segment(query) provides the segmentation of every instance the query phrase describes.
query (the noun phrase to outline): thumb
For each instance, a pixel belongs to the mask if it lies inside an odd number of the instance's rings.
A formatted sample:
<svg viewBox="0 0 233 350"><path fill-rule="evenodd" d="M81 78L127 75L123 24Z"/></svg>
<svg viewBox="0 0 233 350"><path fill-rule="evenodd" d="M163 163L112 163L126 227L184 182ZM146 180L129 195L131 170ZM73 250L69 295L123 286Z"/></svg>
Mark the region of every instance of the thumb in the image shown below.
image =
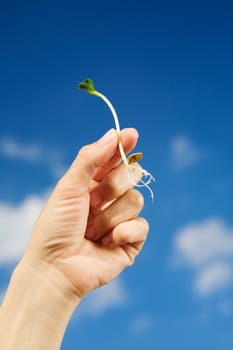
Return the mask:
<svg viewBox="0 0 233 350"><path fill-rule="evenodd" d="M106 134L97 141L91 144L82 147L79 152L77 156L73 162L65 176L69 178L72 183L77 185L82 191L87 189L93 177L96 172L97 168L103 165L112 157L116 150L118 141L118 137L117 133L115 129L110 129Z"/></svg>

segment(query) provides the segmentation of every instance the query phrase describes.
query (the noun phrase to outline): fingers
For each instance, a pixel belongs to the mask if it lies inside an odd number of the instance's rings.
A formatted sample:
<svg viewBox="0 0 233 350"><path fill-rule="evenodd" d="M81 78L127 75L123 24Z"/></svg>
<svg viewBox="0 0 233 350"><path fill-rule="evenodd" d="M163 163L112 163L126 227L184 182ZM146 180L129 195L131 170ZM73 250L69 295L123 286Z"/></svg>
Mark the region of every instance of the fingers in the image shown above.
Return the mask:
<svg viewBox="0 0 233 350"><path fill-rule="evenodd" d="M87 190L90 183L92 179L98 168L98 167L102 166L109 161L116 151L117 146L118 142L118 136L116 130L110 129L102 138L95 142L89 145L82 147L77 156L65 176L65 179L75 185L76 184L83 192Z"/></svg>
<svg viewBox="0 0 233 350"><path fill-rule="evenodd" d="M77 187L77 191L85 192L94 180L92 179L97 179L102 180L110 170L119 164L120 158L118 147L118 135L115 129L110 129L102 138L95 142L86 146L82 147L69 169L61 181L64 185L64 182ZM138 135L136 130L132 128L122 130L122 137L126 153L136 145Z"/></svg>
<svg viewBox="0 0 233 350"><path fill-rule="evenodd" d="M117 226L108 234L101 240L102 244L108 248L114 248L125 245L130 244L135 244L135 249L140 249L146 239L149 229L149 224L145 219L141 218L136 218L129 221L121 223Z"/></svg>
<svg viewBox="0 0 233 350"><path fill-rule="evenodd" d="M138 138L138 133L136 129L132 128L126 128L121 131L121 139L123 147L124 150L126 154L132 150L136 145ZM95 173L94 180L96 181L100 181L114 168L120 163L121 159L120 152L119 154L119 149L117 146L117 150L115 154L110 158L108 162L98 169L96 175Z"/></svg>
<svg viewBox="0 0 233 350"><path fill-rule="evenodd" d="M101 183L97 185L91 193L91 197L90 202L93 208L104 205L106 202L110 202L121 196L126 192L133 186L129 179L129 178L125 164L121 164L116 168L111 171L104 179ZM139 181L141 177L141 173L139 170L136 175L138 178L134 180Z"/></svg>
<svg viewBox="0 0 233 350"><path fill-rule="evenodd" d="M107 233L122 222L128 221L136 217L142 209L144 201L142 194L138 190L131 189L128 191L105 209L102 211L92 219L87 229L86 234L86 238L95 241L100 240Z"/></svg>

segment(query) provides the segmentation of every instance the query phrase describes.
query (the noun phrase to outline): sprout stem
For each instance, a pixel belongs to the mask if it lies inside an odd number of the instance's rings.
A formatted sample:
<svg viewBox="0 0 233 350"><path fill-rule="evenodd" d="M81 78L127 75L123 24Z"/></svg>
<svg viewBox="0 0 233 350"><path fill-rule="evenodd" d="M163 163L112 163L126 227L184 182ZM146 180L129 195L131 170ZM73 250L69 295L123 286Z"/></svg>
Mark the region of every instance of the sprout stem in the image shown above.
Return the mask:
<svg viewBox="0 0 233 350"><path fill-rule="evenodd" d="M84 90L91 94L100 98L106 103L110 110L113 116L118 136L118 145L121 158L126 167L129 180L132 184L139 187L144 186L149 190L153 201L153 192L149 186L151 181L155 181L154 177L146 170L142 168L138 168L134 163L135 163L142 158L142 153L136 153L132 154L127 158L122 144L121 135L121 131L118 117L115 109L112 104L106 96L99 92L95 90L94 85L92 79L86 79L78 85L79 88ZM141 171L141 180L137 181L136 171Z"/></svg>
<svg viewBox="0 0 233 350"><path fill-rule="evenodd" d="M115 109L112 104L106 96L99 92L95 90L95 95L101 98L107 105L111 111L113 116L118 136L118 143L119 149L121 156L122 160L126 166L127 164L128 166L128 161L125 153L124 150L121 139L121 131L118 117Z"/></svg>

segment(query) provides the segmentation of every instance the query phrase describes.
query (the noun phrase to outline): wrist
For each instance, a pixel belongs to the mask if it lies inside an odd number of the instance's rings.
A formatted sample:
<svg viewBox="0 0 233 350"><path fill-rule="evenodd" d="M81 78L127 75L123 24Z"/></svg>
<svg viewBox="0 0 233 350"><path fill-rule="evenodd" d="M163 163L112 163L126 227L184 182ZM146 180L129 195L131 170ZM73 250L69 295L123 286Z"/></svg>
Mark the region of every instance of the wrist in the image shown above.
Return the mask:
<svg viewBox="0 0 233 350"><path fill-rule="evenodd" d="M75 287L72 284L67 278L54 264L49 262L45 259L39 257L31 251L27 251L17 266L13 274L17 277L14 278L22 279L25 275L25 283L32 284L33 279L37 285L37 289L38 295L50 292L49 293L48 297L52 298L58 303L67 303L67 308L69 307L74 309L79 303L81 298L77 295Z"/></svg>
<svg viewBox="0 0 233 350"><path fill-rule="evenodd" d="M79 302L72 292L68 282L62 274L52 266L42 262L38 262L34 259L29 258L25 255L14 271L2 306L0 310L0 347L2 350L9 349L26 350L30 349L36 350L42 349L59 350L65 330L74 310Z"/></svg>

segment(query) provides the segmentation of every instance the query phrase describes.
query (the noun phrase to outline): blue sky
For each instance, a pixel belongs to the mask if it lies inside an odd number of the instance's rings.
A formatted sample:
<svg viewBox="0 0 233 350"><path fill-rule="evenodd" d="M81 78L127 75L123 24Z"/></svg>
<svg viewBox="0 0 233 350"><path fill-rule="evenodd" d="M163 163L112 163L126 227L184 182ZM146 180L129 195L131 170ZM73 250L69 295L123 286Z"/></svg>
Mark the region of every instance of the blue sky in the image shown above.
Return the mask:
<svg viewBox="0 0 233 350"><path fill-rule="evenodd" d="M233 6L231 1L144 1L140 0L112 1L18 1L0 0L0 7L0 121L0 223L0 294L3 295L12 270L22 254L33 221L52 187L68 166L81 146L98 138L113 125L111 114L101 100L96 99L76 89L76 84L88 76L94 80L97 88L109 97L117 109L122 127L136 127L140 135L137 151L144 152L143 166L152 172L156 179L154 186L155 200L152 205L148 192L144 191L146 204L142 214L150 221L150 235L142 253L132 268L128 269L112 284L90 295L76 312L67 330L62 349L87 348L116 350L149 348L163 350L172 349L232 349L233 345L233 263L233 172L232 159L233 137L233 107L232 103L233 81Z"/></svg>

